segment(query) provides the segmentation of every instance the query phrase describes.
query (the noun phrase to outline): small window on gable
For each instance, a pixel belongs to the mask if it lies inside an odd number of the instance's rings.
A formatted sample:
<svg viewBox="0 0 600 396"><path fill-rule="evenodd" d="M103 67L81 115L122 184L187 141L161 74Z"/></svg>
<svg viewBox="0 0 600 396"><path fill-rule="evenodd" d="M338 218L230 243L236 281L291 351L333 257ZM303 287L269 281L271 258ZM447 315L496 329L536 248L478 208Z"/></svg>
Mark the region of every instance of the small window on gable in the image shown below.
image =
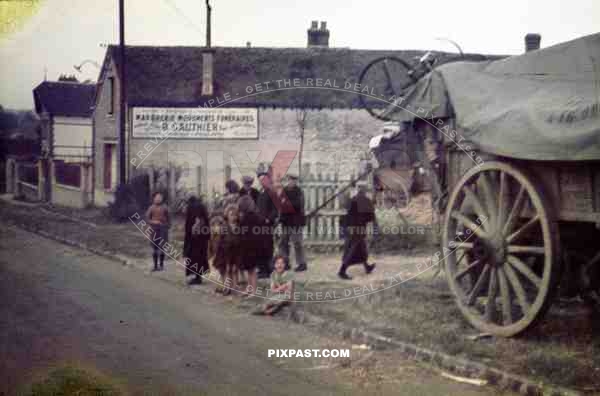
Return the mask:
<svg viewBox="0 0 600 396"><path fill-rule="evenodd" d="M114 92L114 77L108 77L108 95L109 99L108 114L113 114L114 112L115 95Z"/></svg>

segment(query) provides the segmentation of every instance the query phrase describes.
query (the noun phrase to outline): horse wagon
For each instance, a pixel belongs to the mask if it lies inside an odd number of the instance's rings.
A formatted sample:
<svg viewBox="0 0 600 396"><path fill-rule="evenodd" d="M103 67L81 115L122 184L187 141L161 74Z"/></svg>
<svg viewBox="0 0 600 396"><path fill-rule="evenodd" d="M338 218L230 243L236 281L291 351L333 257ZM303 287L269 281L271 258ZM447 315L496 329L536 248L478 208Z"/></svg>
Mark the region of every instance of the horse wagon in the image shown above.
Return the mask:
<svg viewBox="0 0 600 396"><path fill-rule="evenodd" d="M456 61L437 66L428 58L413 67L405 63L394 73L388 69L396 64L388 59L381 59L379 66L391 79L388 88L401 81L392 99L375 106L373 101L367 106L371 114L399 125L399 131L379 137L373 147L380 164L377 175L390 185L396 184L393 160L395 150L404 163L407 153L413 163L432 176L434 201L441 218L441 251L448 284L462 313L471 324L483 332L509 337L524 332L540 320L557 294L572 297L578 296L597 305L600 285L600 33L517 56L481 61ZM405 142L406 150L398 150L399 141ZM374 65L360 77L366 80Z"/></svg>

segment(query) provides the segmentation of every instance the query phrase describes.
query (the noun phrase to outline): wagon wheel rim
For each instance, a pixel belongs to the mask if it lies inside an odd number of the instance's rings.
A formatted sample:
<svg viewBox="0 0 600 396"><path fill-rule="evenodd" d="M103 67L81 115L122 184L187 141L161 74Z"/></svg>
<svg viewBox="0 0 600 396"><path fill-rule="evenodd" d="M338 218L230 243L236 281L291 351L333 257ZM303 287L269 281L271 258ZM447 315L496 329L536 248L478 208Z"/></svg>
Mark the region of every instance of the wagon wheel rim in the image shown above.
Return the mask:
<svg viewBox="0 0 600 396"><path fill-rule="evenodd" d="M388 100L394 96L399 97L404 90L416 82L414 77L408 72L413 69L408 63L401 59L396 57L387 56L375 59L366 66L361 72L358 83L363 87L375 88L371 83L371 79L376 80L378 74L382 79L383 87L377 87L376 95L382 95L381 99ZM391 104L380 109L373 106L373 104L380 105L381 101L362 94L358 95L361 106L366 109L371 116L384 121L391 121L388 110L394 105Z"/></svg>
<svg viewBox="0 0 600 396"><path fill-rule="evenodd" d="M555 259L558 248L558 231L545 197L525 174L512 165L500 162L489 162L472 169L463 176L452 193L446 211L442 243L447 250L445 257L445 266L448 283L465 318L479 330L499 336L509 337L521 333L535 324L543 315L549 306L556 287L559 261Z"/></svg>

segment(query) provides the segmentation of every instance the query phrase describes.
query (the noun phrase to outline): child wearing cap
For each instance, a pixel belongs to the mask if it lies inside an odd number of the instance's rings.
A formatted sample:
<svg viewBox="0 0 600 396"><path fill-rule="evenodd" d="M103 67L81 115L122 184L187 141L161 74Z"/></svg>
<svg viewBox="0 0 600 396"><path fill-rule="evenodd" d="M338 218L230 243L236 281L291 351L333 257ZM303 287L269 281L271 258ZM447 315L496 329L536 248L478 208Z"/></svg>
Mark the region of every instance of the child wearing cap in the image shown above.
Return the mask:
<svg viewBox="0 0 600 396"><path fill-rule="evenodd" d="M168 208L163 202L163 196L161 192L154 192L152 198L152 203L147 210L145 216L154 233L154 236L151 241L151 245L153 250L153 262L154 264L153 271L162 271L164 268L164 261L165 255L164 251L161 247L168 242L169 214Z"/></svg>

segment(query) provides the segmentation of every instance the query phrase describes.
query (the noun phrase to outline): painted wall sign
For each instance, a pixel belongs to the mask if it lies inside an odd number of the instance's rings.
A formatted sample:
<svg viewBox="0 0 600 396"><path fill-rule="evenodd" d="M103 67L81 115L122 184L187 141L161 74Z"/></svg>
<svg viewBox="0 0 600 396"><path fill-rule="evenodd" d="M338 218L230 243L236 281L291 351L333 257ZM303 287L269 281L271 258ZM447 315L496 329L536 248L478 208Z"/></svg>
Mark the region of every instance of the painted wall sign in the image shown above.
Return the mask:
<svg viewBox="0 0 600 396"><path fill-rule="evenodd" d="M166 108L134 107L132 111L132 132L134 138L162 138L189 139L258 139L258 110L254 108Z"/></svg>

